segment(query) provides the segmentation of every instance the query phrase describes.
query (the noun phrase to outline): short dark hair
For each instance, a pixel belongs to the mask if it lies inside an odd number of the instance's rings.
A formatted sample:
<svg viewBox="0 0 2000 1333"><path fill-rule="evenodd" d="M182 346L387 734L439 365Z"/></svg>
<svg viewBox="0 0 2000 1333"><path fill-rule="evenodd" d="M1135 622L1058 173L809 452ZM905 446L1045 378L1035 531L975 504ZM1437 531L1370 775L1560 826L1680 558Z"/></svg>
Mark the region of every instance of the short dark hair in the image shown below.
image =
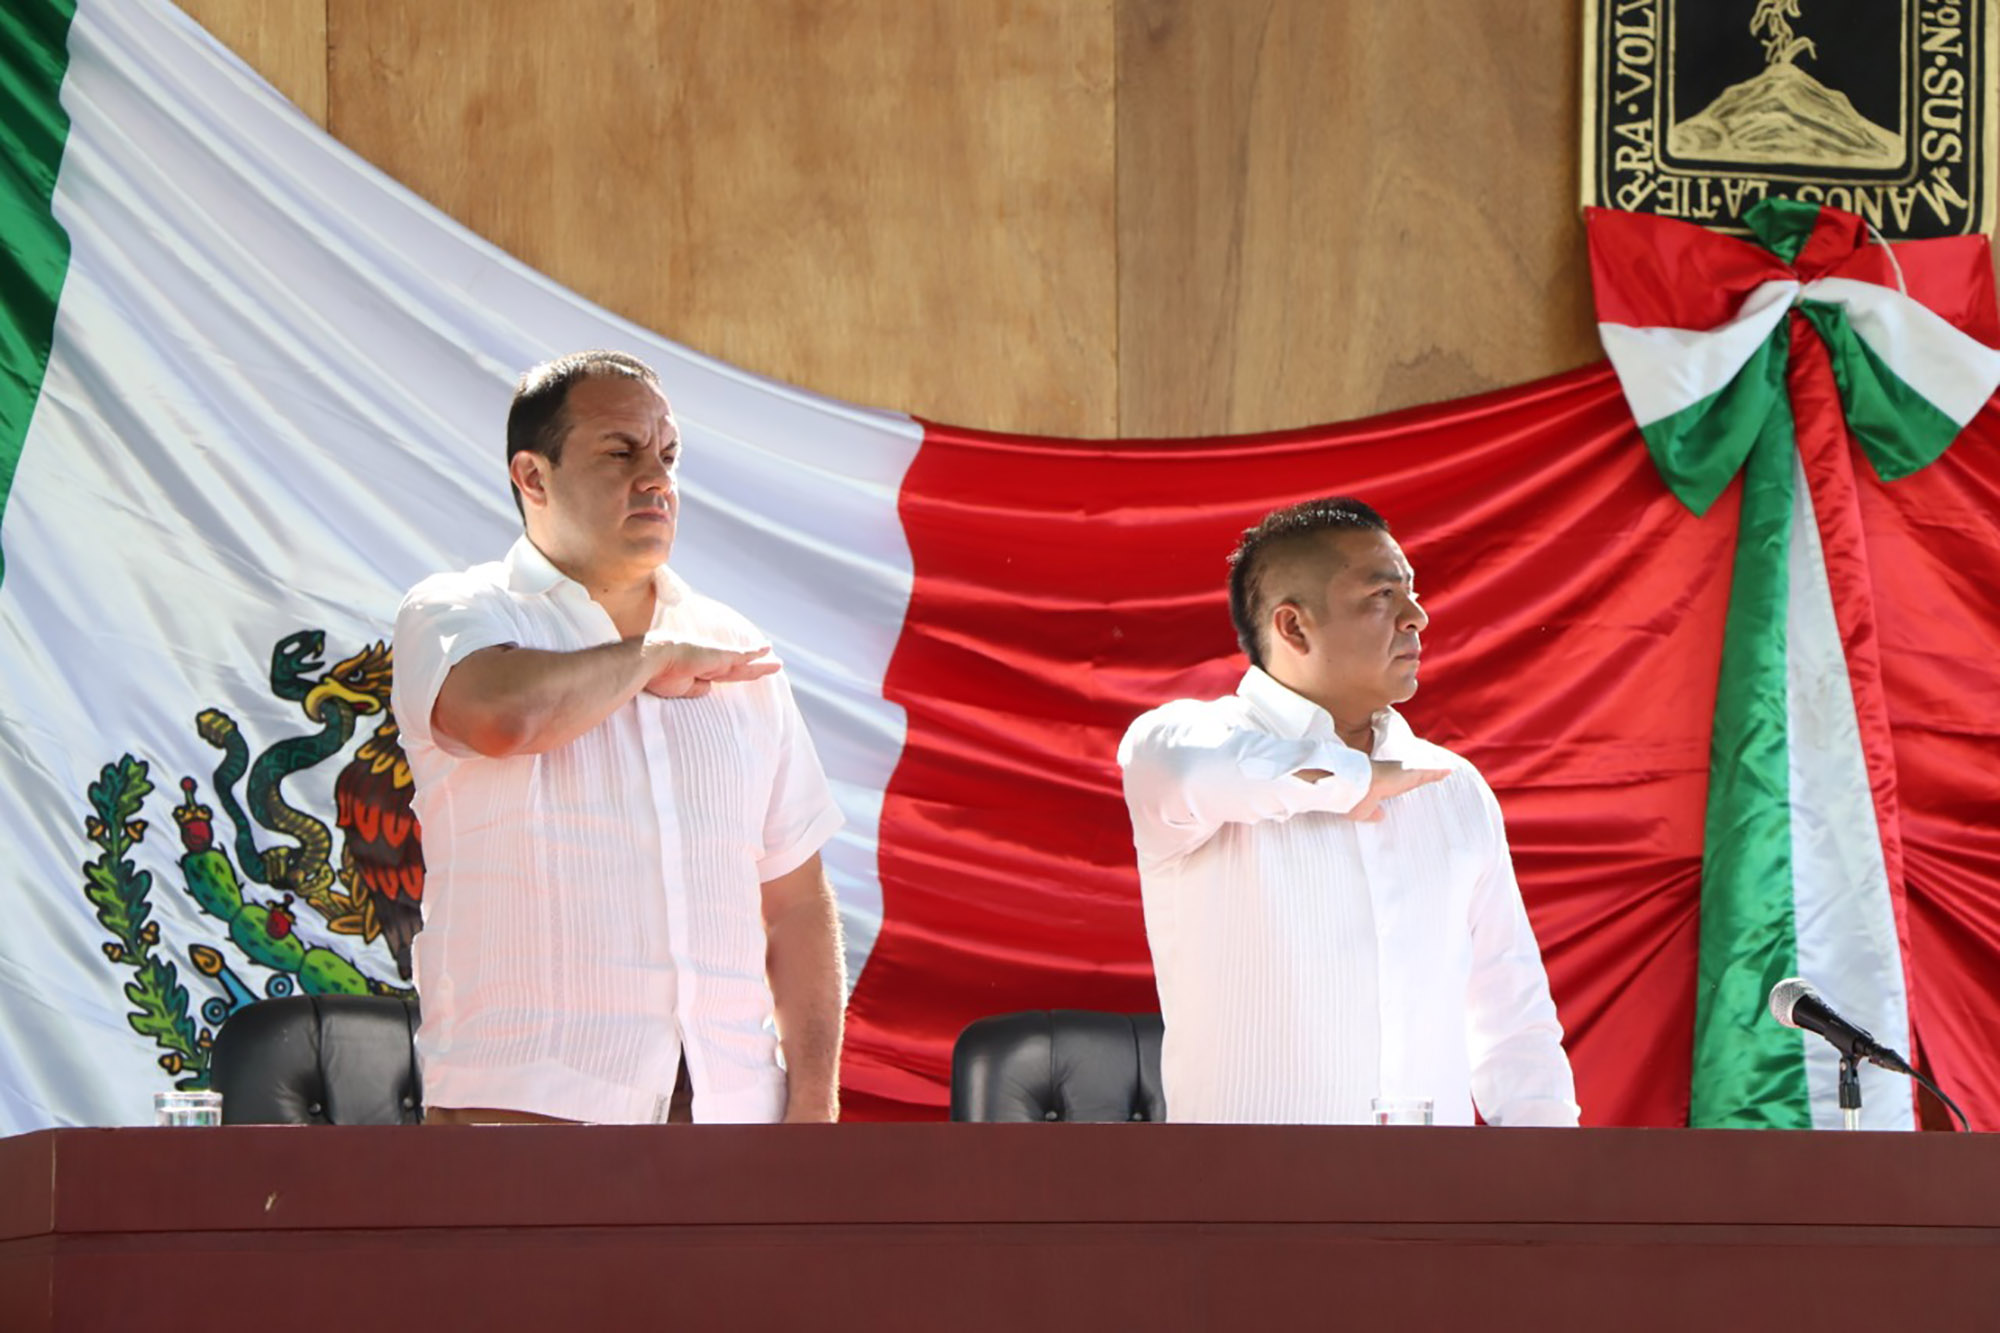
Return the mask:
<svg viewBox="0 0 2000 1333"><path fill-rule="evenodd" d="M517 384L507 420L507 459L510 471L513 457L523 452L533 452L558 465L570 424L566 410L568 392L579 382L594 377L621 376L659 387L660 381L653 369L638 358L622 352L597 349L568 354L539 364L524 372ZM518 510L524 508L517 488L509 478Z"/></svg>
<svg viewBox="0 0 2000 1333"><path fill-rule="evenodd" d="M1386 522L1371 506L1351 496L1330 496L1301 502L1272 512L1257 525L1245 531L1237 548L1229 555L1229 606L1239 643L1253 665L1265 666L1260 631L1269 609L1264 579L1279 555L1300 549L1329 532L1356 531L1390 531Z"/></svg>

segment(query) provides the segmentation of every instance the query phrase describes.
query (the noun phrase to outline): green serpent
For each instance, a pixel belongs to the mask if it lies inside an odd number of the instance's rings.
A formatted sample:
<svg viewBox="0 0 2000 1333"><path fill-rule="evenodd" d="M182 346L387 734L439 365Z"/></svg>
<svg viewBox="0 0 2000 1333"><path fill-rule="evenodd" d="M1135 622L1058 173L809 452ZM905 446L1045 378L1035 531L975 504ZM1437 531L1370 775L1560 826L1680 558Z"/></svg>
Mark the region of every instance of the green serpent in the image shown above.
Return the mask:
<svg viewBox="0 0 2000 1333"><path fill-rule="evenodd" d="M356 720L352 707L337 697L327 697L312 713L322 725L317 733L289 738L270 746L251 764L247 745L234 719L217 709L204 710L196 719L198 735L224 754L211 779L217 798L235 829L235 852L244 872L252 881L291 891L309 900L325 891L334 878L330 860L331 836L326 824L286 804L280 787L285 778L339 752L351 738ZM305 629L283 638L273 649L269 684L279 698L303 702L323 667L324 632ZM244 794L259 826L297 841L297 847L280 845L261 851L256 844L256 829L235 796L234 786L248 772Z"/></svg>

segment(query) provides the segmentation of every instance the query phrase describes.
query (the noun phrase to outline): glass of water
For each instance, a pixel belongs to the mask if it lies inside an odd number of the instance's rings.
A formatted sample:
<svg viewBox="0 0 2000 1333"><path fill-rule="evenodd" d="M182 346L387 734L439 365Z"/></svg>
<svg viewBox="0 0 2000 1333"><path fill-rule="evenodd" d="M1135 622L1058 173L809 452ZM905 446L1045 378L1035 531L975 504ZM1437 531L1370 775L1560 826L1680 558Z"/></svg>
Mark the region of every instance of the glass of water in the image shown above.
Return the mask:
<svg viewBox="0 0 2000 1333"><path fill-rule="evenodd" d="M1371 1102L1374 1123L1378 1125L1418 1125L1427 1126L1433 1124L1433 1100L1428 1098L1374 1098Z"/></svg>
<svg viewBox="0 0 2000 1333"><path fill-rule="evenodd" d="M171 1091L154 1094L155 1124L160 1127L213 1127L222 1125L223 1095L213 1091Z"/></svg>

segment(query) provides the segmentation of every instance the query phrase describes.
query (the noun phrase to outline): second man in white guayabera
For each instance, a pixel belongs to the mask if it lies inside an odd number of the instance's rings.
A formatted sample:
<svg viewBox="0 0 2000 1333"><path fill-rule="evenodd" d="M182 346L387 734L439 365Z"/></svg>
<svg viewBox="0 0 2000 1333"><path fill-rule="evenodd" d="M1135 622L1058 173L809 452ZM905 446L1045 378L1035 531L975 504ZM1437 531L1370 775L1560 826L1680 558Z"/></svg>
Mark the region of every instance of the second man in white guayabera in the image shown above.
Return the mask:
<svg viewBox="0 0 2000 1333"><path fill-rule="evenodd" d="M1456 754L1417 738L1394 706L1415 694L1427 615L1418 602L1412 568L1381 517L1362 502L1337 496L1278 510L1246 534L1231 560L1230 609L1251 667L1230 697L1170 702L1133 722L1119 752L1141 875L1145 917L1165 1025L1162 1072L1168 1118L1176 1121L1368 1123L1375 1101L1430 1100L1438 1123L1512 1125L1576 1125L1574 1085L1540 955L1518 892L1497 800L1476 770Z"/></svg>
<svg viewBox="0 0 2000 1333"><path fill-rule="evenodd" d="M818 852L842 821L779 664L748 620L691 588L668 567L679 518L680 430L654 371L625 354L587 351L532 368L520 381L508 419L508 469L526 531L500 561L426 579L406 597L396 622L394 706L414 774L428 868L425 926L413 949L422 1013L418 1047L430 1123L834 1120L844 987L837 911Z"/></svg>

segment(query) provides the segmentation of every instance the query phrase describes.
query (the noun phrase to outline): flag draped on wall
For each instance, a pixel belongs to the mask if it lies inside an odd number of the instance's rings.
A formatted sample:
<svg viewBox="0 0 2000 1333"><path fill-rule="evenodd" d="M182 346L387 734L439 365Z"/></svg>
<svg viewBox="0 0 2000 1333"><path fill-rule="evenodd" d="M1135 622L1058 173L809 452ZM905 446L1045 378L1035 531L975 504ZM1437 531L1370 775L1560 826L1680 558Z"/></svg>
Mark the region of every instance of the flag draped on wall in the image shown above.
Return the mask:
<svg viewBox="0 0 2000 1333"><path fill-rule="evenodd" d="M1714 732L1704 862L1691 1122L1697 1125L1804 1127L1837 1123L1836 1056L1830 1045L1798 1042L1759 1013L1759 1001L1781 977L1801 972L1840 997L1844 1013L1899 1049L1910 1050L1909 928L1898 770L1876 609L1877 591L1905 599L1904 570L1872 561L1854 459L1857 448L1881 483L1894 483L1932 464L2000 387L2000 331L1988 246L1982 236L1891 247L1871 241L1859 216L1793 200L1766 200L1745 216L1760 245L1671 220L1592 209L1589 235L1603 340L1665 483L1698 515L1742 472L1742 514ZM1901 1077L1869 1066L1862 1078L1864 1126L1909 1128L1914 1104Z"/></svg>
<svg viewBox="0 0 2000 1333"><path fill-rule="evenodd" d="M603 344L633 350L659 367L688 437L677 569L766 628L786 663L850 823L829 853L856 975L844 1085L851 1115L941 1115L951 1039L972 1017L1026 1007L1155 1008L1113 751L1129 718L1170 696L1226 692L1241 669L1225 611L1223 559L1238 532L1275 504L1330 491L1365 495L1403 535L1434 618L1413 723L1480 763L1500 795L1592 1124L1680 1124L1689 1114L1711 736L1744 484L1731 482L1699 519L1662 482L1611 369L1599 366L1487 397L1344 426L1225 440L1084 442L985 435L835 403L725 367L607 315L469 235L334 143L163 0L43 2L0 13L0 722L0 1130L144 1120L151 1091L204 1077L206 1033L242 1002L291 990L400 989L395 930L422 894L379 644L402 591L427 573L497 557L518 527L504 487L502 425L513 375L544 355ZM1848 483L1876 586L1873 633L1893 769L1906 921L1900 958L1922 1053L1978 1124L2000 1126L1995 1006L1979 983L2000 961L2000 781L1990 760L2000 688L1997 418L1985 409L1936 463L1889 487L1864 472Z"/></svg>
<svg viewBox="0 0 2000 1333"><path fill-rule="evenodd" d="M787 662L849 821L827 857L845 906L853 967L863 965L881 913L875 868L878 809L903 741L902 713L880 691L912 582L896 492L922 437L909 418L847 407L739 372L614 319L474 238L326 137L176 9L160 0L84 1L66 26L57 4L8 5L0 15L7 251L0 455L16 461L0 503L0 947L0 1129L146 1118L152 1089L203 1077L204 1036L236 1003L298 987L401 988L393 925L410 914L418 864L380 651L402 593L427 573L497 558L520 530L504 479L504 418L514 376L545 356L595 345L631 349L657 366L680 412L690 457L677 566L693 583L758 620Z"/></svg>

